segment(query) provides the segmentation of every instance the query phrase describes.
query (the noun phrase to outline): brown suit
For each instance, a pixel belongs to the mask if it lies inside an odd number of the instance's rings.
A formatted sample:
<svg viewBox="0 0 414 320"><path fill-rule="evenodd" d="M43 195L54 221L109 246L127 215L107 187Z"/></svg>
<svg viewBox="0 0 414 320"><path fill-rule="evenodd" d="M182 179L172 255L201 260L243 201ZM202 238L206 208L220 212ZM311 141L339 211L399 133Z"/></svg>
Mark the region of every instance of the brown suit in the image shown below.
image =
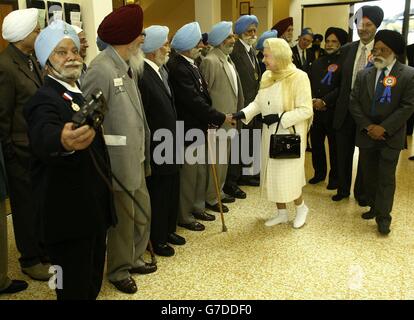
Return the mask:
<svg viewBox="0 0 414 320"><path fill-rule="evenodd" d="M5 164L9 182L11 206L12 207L14 228L17 247L21 255L20 262L22 267L30 267L40 262L39 258L42 254L39 248L39 225L37 209L33 207L30 197L32 193L30 182L30 163L31 157L27 133L27 125L23 115L23 107L42 84L43 80L36 60L32 57L28 57L13 45L9 45L0 55L0 94L1 98L0 109L0 140L3 146ZM30 62L32 70L29 66Z"/></svg>

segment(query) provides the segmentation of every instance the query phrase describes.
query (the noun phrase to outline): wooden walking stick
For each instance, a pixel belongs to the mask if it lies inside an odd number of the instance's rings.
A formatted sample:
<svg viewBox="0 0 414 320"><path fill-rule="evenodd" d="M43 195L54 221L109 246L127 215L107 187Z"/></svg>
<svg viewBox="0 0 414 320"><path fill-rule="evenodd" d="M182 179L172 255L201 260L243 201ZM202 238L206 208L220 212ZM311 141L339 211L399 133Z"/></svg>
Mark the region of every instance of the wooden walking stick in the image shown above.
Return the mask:
<svg viewBox="0 0 414 320"><path fill-rule="evenodd" d="M211 168L213 175L216 193L217 198L219 206L221 219L222 223L222 232L227 232L228 230L225 224L224 216L221 198L221 193L218 184L217 172L216 167L216 159L213 159L213 155L210 143L210 135L211 129L209 129L208 132L207 138L208 152L211 156ZM214 136L214 133L211 135ZM214 141L215 143L215 138Z"/></svg>

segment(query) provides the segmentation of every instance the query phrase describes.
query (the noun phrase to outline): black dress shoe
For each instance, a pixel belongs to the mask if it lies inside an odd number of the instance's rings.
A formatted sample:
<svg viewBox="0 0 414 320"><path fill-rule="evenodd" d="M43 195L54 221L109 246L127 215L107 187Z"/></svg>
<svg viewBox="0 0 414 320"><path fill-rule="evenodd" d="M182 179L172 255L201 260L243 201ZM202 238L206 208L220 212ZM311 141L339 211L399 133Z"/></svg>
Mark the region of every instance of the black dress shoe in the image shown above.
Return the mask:
<svg viewBox="0 0 414 320"><path fill-rule="evenodd" d="M238 184L240 186L260 186L260 180L256 178L252 177L243 177L239 179Z"/></svg>
<svg viewBox="0 0 414 320"><path fill-rule="evenodd" d="M111 282L118 290L124 293L131 294L133 294L137 292L137 287L135 281L132 277L129 277L129 278L119 281Z"/></svg>
<svg viewBox="0 0 414 320"><path fill-rule="evenodd" d="M192 222L188 224L180 224L179 222L178 226L185 228L192 231L203 231L205 230L205 226L202 224L198 222Z"/></svg>
<svg viewBox="0 0 414 320"><path fill-rule="evenodd" d="M383 235L387 235L389 234L391 230L390 229L390 224L388 223L384 223L380 222L379 224L378 222L378 229L379 233Z"/></svg>
<svg viewBox="0 0 414 320"><path fill-rule="evenodd" d="M408 160L412 160L413 161L414 160L414 156L412 156L408 158L410 159Z"/></svg>
<svg viewBox="0 0 414 320"><path fill-rule="evenodd" d="M323 177L318 177L316 176L314 177L309 180L309 184L316 184L320 182L325 180L325 178Z"/></svg>
<svg viewBox="0 0 414 320"><path fill-rule="evenodd" d="M221 200L223 204L224 203L234 203L236 201L235 198L235 197L225 194L227 195Z"/></svg>
<svg viewBox="0 0 414 320"><path fill-rule="evenodd" d="M214 205L211 205L207 203L205 203L206 208L214 212L220 212L220 208L218 203ZM224 214L225 213L229 212L229 211L228 207L222 204L222 209Z"/></svg>
<svg viewBox="0 0 414 320"><path fill-rule="evenodd" d="M185 245L186 241L185 238L180 236L175 233L173 233L168 235L167 242L174 245Z"/></svg>
<svg viewBox="0 0 414 320"><path fill-rule="evenodd" d="M332 198L332 200L338 202L336 201L341 201L342 199L349 198L349 195L346 195L337 193L336 195L332 196L331 200Z"/></svg>
<svg viewBox="0 0 414 320"><path fill-rule="evenodd" d="M194 212L193 215L196 219L204 221L214 221L216 219L214 215L206 213L207 212L198 213L200 212ZM207 204L206 205L207 207Z"/></svg>
<svg viewBox="0 0 414 320"><path fill-rule="evenodd" d="M173 248L166 244L157 244L153 246L154 253L160 256L169 257L173 256L175 254L175 250Z"/></svg>
<svg viewBox="0 0 414 320"><path fill-rule="evenodd" d="M371 209L370 211L362 214L361 217L366 220L374 219L376 216L376 215Z"/></svg>
<svg viewBox="0 0 414 320"><path fill-rule="evenodd" d="M240 189L239 187L235 186L229 186L231 187L224 186L223 190L226 194L238 199L246 199L247 196L245 192Z"/></svg>
<svg viewBox="0 0 414 320"><path fill-rule="evenodd" d="M12 280L11 284L6 288L0 291L0 294L11 294L19 292L27 289L28 288L28 284L26 281L18 280Z"/></svg>
<svg viewBox="0 0 414 320"><path fill-rule="evenodd" d="M157 266L156 265L148 264L150 263L145 263L145 265L133 268L130 269L130 273L135 274L149 274L154 272L157 270Z"/></svg>

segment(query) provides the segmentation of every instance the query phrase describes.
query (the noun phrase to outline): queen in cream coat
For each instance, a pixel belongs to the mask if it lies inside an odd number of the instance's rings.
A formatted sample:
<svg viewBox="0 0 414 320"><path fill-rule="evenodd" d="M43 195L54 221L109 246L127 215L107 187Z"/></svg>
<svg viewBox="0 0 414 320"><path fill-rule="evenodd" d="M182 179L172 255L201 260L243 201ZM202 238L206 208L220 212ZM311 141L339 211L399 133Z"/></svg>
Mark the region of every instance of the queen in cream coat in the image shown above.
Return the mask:
<svg viewBox="0 0 414 320"><path fill-rule="evenodd" d="M296 68L292 62L292 52L286 41L282 39L269 39L265 41L264 60L267 70L263 76L260 89L255 100L245 108L241 110L244 114L243 123L249 123L256 115L279 117L284 113L279 127L278 134L293 133L292 126L295 126L296 131L301 137L301 157L296 159L273 159L269 157L270 136L276 132L277 121L269 126L264 125L262 133L261 170L263 178L261 180L261 194L269 200L277 204L278 211L276 215L266 222L267 227L288 222L286 203L295 201L297 214L294 223L294 228L301 228L304 224L309 210L304 203L302 196L302 189L306 185L305 170L306 139L313 113L311 90L309 79L306 73Z"/></svg>

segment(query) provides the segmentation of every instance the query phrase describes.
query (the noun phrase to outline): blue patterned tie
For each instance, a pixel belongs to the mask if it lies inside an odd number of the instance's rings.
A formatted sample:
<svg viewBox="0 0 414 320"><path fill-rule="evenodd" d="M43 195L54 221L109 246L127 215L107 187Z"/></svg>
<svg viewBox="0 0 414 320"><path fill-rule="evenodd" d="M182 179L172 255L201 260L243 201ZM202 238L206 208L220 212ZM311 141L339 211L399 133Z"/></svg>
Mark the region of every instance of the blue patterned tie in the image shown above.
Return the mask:
<svg viewBox="0 0 414 320"><path fill-rule="evenodd" d="M377 103L381 98L384 92L385 88L385 87L383 83L385 76L385 72L387 69L388 68L384 68L381 73L377 83L376 86L375 93L373 101L373 103L371 111L371 115L375 116L376 114L376 105Z"/></svg>

